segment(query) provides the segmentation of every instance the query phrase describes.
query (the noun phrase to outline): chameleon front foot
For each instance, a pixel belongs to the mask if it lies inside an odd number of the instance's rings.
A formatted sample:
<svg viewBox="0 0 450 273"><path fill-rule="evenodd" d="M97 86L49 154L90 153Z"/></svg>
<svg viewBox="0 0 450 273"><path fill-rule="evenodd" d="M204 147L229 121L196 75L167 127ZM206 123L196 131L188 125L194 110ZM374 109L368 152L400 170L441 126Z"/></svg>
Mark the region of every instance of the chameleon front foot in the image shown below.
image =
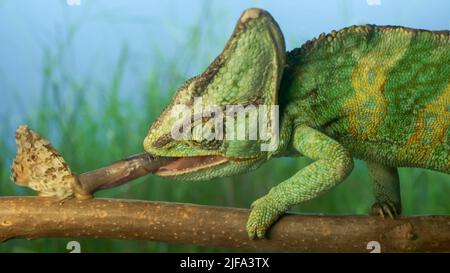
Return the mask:
<svg viewBox="0 0 450 273"><path fill-rule="evenodd" d="M371 215L376 216L380 216L384 219L387 216L392 219L396 218L400 213L400 205L393 202L385 201L387 202L375 202L372 206L371 211Z"/></svg>
<svg viewBox="0 0 450 273"><path fill-rule="evenodd" d="M270 227L279 217L285 213L285 209L281 208L280 207L275 200L268 195L258 199L252 203L251 208L251 212L246 227L248 235L250 239L261 239L266 237L266 232Z"/></svg>

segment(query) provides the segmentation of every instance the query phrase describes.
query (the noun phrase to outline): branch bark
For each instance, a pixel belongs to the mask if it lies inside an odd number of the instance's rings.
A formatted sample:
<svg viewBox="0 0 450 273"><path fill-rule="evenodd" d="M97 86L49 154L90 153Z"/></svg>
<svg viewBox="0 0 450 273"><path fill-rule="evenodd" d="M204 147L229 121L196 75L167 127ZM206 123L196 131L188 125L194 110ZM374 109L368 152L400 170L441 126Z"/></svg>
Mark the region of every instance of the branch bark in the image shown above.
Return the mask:
<svg viewBox="0 0 450 273"><path fill-rule="evenodd" d="M211 207L195 205L158 202L102 199L82 200L70 200L60 204L57 199L48 197L1 197L0 202L0 241L16 238L67 237L81 237L147 240L239 248L316 252L369 252L366 245L371 241L379 241L382 252L415 251L425 252L450 251L450 216L434 216L404 217L395 220L364 216L343 216L287 215L281 218L268 233L269 239L252 241L247 238L245 226L249 211L244 209Z"/></svg>

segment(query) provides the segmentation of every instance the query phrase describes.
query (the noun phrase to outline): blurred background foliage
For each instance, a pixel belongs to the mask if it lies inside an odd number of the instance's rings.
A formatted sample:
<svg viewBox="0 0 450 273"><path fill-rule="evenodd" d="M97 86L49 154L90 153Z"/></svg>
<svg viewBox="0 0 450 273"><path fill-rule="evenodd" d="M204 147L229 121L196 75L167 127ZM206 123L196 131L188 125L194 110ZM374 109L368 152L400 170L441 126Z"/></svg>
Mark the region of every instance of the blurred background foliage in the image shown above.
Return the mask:
<svg viewBox="0 0 450 273"><path fill-rule="evenodd" d="M78 173L101 167L111 162L142 151L142 142L151 123L163 109L179 86L187 79L203 71L221 50L242 10L253 5L268 9L281 25L289 50L319 34L353 24L369 23L402 25L432 29L447 29L450 21L447 1L400 1L380 1L381 5L369 5L366 0L344 1L168 1L164 4L154 1L95 1L81 0L81 6L68 6L65 1L43 1L35 2L2 0L0 6L0 195L29 195L35 193L11 183L9 169L15 153L14 130L20 124L25 123L52 142L62 154L74 172ZM235 177L203 182L179 182L148 176L118 188L98 193L101 197L184 202L209 205L248 208L252 201L267 193L269 189L310 162L306 159L281 158L269 162L255 172ZM404 211L406 215L450 213L450 176L419 169L400 169ZM366 214L373 201L365 164L357 160L355 170L345 182L321 197L293 208L295 212L334 214ZM166 252L231 251L226 249L150 242L90 239L79 239L83 252ZM66 245L70 239L21 240L0 243L0 252L67 252Z"/></svg>

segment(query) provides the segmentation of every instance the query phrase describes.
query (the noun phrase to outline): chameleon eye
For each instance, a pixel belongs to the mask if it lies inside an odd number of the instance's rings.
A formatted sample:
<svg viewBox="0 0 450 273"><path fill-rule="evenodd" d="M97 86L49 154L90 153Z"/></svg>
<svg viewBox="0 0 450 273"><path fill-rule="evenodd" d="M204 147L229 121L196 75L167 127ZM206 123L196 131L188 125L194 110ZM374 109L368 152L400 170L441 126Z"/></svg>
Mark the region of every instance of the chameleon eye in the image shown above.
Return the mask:
<svg viewBox="0 0 450 273"><path fill-rule="evenodd" d="M209 149L216 149L221 146L222 142L222 141L214 139L210 140L205 140L206 142L204 146L202 147Z"/></svg>
<svg viewBox="0 0 450 273"><path fill-rule="evenodd" d="M222 142L221 140L211 139L209 140L205 138L204 138L200 140L191 140L190 142L191 146L208 150L212 149L216 149L221 146Z"/></svg>
<svg viewBox="0 0 450 273"><path fill-rule="evenodd" d="M201 147L202 146L202 142L197 140L192 140L188 143L192 144L191 146L197 147Z"/></svg>

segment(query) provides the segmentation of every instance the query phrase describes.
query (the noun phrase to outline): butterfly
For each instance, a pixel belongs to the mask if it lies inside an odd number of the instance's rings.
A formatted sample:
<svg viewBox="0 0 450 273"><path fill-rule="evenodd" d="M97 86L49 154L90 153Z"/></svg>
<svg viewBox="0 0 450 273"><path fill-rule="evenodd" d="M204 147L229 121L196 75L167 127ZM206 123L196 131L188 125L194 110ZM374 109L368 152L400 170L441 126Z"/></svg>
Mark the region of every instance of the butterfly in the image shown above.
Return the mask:
<svg viewBox="0 0 450 273"><path fill-rule="evenodd" d="M30 129L25 125L20 125L16 131L16 135L17 153L11 168L11 178L16 184L28 187L38 192L40 196L53 196L62 199L69 198L74 195L72 187L76 181L76 176L72 174L70 169L63 158L53 146L46 140Z"/></svg>

